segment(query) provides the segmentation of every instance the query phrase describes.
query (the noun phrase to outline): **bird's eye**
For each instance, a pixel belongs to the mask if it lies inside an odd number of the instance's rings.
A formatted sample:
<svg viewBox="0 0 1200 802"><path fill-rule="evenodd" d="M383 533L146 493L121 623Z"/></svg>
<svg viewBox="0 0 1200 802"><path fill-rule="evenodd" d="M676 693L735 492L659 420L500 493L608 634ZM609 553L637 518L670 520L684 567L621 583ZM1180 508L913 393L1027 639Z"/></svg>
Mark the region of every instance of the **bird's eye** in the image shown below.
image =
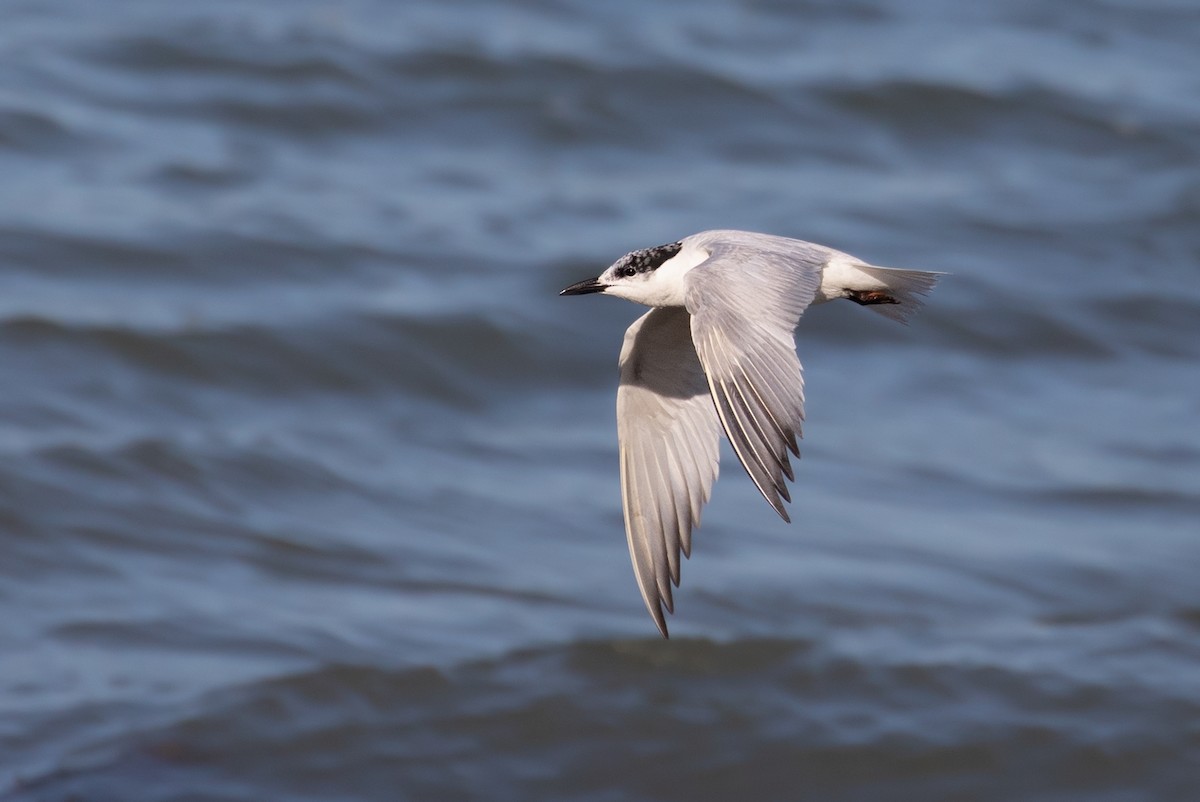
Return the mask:
<svg viewBox="0 0 1200 802"><path fill-rule="evenodd" d="M619 275L626 278L633 277L637 272L635 268L631 267L626 267L619 270Z"/></svg>

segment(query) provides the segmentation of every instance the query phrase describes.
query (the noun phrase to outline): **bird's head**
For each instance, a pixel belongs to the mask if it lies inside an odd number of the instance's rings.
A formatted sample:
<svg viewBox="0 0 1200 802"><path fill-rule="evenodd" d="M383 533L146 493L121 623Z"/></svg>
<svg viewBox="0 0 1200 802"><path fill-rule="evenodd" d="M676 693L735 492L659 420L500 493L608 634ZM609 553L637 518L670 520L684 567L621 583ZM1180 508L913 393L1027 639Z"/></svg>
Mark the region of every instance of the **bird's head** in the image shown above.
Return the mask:
<svg viewBox="0 0 1200 802"><path fill-rule="evenodd" d="M682 271L660 268L677 262L683 245L682 241L631 252L622 257L598 276L570 285L561 291L559 295L577 295L593 293L603 293L651 306L674 306L683 304Z"/></svg>

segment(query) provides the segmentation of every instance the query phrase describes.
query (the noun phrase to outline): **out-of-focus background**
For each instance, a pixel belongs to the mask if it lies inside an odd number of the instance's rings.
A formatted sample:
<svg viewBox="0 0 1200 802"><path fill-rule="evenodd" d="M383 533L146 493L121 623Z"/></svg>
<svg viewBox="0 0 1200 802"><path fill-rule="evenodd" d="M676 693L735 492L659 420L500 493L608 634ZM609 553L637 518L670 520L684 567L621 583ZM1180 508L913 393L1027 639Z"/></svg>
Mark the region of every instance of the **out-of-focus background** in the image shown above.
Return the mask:
<svg viewBox="0 0 1200 802"><path fill-rule="evenodd" d="M1179 800L1196 793L1200 752L1200 6L1169 0L1079 0L973 5L949 0L613 3L572 0L155 3L6 2L0 27L0 798L5 800L848 799ZM811 310L798 329L810 410L789 527L768 508L729 453L682 582L670 642L660 641L635 589L621 526L614 423L615 364L624 328L643 310L615 299L555 296L630 251L720 226L814 239L876 263L952 272L907 329L847 303Z"/></svg>

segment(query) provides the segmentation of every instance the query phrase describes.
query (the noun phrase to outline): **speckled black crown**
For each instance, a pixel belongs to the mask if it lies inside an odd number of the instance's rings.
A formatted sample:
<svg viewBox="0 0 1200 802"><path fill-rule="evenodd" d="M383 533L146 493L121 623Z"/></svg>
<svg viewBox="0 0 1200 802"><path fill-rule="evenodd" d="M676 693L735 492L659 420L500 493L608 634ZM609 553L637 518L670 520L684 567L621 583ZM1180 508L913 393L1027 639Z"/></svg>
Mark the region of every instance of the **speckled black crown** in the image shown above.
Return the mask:
<svg viewBox="0 0 1200 802"><path fill-rule="evenodd" d="M624 257L618 265L618 271L631 268L638 273L643 273L655 270L668 260L677 254L682 249L682 241L631 252Z"/></svg>

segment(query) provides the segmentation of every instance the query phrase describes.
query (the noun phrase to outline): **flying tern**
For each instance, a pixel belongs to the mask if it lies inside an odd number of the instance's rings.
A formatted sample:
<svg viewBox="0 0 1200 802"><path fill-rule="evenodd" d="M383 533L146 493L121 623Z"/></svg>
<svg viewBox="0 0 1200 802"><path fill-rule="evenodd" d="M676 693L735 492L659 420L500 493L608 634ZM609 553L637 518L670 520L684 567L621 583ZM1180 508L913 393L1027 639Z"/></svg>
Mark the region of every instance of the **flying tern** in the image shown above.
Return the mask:
<svg viewBox="0 0 1200 802"><path fill-rule="evenodd" d="M795 481L788 452L798 457L804 406L802 367L795 350L794 330L803 312L812 304L846 298L896 321L906 322L942 273L878 267L831 248L791 238L734 230L711 230L625 255L599 275L562 289L560 295L606 294L654 307L628 327L620 355L617 412L620 471L626 534L635 576L646 607L664 638L669 636L662 607L673 613L672 585L680 586L680 554L690 556L692 534L718 474L720 430L724 431L743 467L772 508L786 521L791 521L783 502L791 500L785 479Z"/></svg>

